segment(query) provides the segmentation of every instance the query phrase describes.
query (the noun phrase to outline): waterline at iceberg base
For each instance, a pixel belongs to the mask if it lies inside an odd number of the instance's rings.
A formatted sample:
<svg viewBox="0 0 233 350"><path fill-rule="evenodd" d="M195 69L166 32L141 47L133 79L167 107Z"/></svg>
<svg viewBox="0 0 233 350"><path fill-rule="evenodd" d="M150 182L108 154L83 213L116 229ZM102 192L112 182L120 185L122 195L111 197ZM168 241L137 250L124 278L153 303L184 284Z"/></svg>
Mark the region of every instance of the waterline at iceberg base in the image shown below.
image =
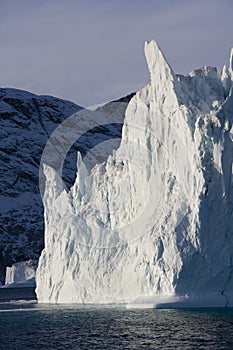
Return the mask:
<svg viewBox="0 0 233 350"><path fill-rule="evenodd" d="M40 258L36 276L38 303L86 303L99 304L128 303L128 307L146 306L233 306L233 179L232 170L233 148L233 71L232 50L229 68L224 67L221 72L212 67L202 67L185 76L175 75L154 40L145 44L145 52L151 79L150 83L132 98L126 110L120 147L102 164L97 164L89 174L79 153L77 163L78 171L76 180L70 191L64 188L60 175L51 167L44 165L46 180L43 199L45 216L45 246Z"/></svg>

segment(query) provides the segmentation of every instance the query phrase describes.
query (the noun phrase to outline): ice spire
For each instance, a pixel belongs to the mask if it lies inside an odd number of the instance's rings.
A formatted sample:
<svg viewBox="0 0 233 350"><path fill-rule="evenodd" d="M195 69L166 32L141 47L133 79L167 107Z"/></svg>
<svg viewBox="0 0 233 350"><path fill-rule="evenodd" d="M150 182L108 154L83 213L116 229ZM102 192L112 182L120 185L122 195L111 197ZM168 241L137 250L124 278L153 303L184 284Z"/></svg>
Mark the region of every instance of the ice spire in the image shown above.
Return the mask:
<svg viewBox="0 0 233 350"><path fill-rule="evenodd" d="M73 195L74 199L73 207L77 207L83 200L87 200L89 193L90 186L89 179L89 174L82 157L81 153L78 150L77 155L77 175L75 183L71 190Z"/></svg>
<svg viewBox="0 0 233 350"><path fill-rule="evenodd" d="M155 102L167 110L167 109L171 110L172 107L175 108L178 106L178 100L181 99L181 92L178 80L172 69L166 60L162 52L156 42L153 40L149 42L145 42L145 54L150 74L152 91L152 97Z"/></svg>
<svg viewBox="0 0 233 350"><path fill-rule="evenodd" d="M230 54L230 63L229 70L231 77L232 82L233 80L233 49L232 47Z"/></svg>

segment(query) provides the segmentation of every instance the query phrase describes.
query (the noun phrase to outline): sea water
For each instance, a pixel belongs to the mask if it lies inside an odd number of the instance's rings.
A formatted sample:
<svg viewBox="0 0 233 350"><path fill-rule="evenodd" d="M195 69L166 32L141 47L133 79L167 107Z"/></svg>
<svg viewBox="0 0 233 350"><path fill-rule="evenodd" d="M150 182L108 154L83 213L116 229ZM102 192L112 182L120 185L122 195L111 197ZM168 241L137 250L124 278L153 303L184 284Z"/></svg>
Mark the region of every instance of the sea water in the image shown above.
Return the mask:
<svg viewBox="0 0 233 350"><path fill-rule="evenodd" d="M30 302L24 303L18 302L14 303L0 303L0 349L8 350L23 349L70 349L109 349L183 349L206 349L210 350L233 349L233 309L228 308L222 309L181 309L177 310L141 309L127 309L123 307L67 306L60 306L56 305L48 306Z"/></svg>

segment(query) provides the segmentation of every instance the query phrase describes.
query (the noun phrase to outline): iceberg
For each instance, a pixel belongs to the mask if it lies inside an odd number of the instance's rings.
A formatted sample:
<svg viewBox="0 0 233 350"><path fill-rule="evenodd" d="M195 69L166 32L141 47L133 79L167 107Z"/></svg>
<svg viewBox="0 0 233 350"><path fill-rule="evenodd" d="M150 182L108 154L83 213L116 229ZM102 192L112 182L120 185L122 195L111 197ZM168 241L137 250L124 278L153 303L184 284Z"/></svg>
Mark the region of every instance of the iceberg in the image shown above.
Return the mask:
<svg viewBox="0 0 233 350"><path fill-rule="evenodd" d="M5 285L1 287L3 288L26 287L35 287L35 278L37 265L37 261L29 260L28 261L24 261L18 262L9 267L6 268L6 272Z"/></svg>
<svg viewBox="0 0 233 350"><path fill-rule="evenodd" d="M233 306L233 125L233 50L230 56L230 67L220 71L213 67L204 67L185 75L175 74L155 41L145 42L145 53L150 74L150 83L133 96L126 109L120 146L103 164L96 164L89 173L79 153L77 159L77 176L73 186L66 189L59 174L50 166L42 164L46 179L43 197L45 222L45 247L41 255L36 275L38 303L84 303L101 304L124 303L130 306L143 305L156 307L169 304L175 307L195 305L202 306Z"/></svg>

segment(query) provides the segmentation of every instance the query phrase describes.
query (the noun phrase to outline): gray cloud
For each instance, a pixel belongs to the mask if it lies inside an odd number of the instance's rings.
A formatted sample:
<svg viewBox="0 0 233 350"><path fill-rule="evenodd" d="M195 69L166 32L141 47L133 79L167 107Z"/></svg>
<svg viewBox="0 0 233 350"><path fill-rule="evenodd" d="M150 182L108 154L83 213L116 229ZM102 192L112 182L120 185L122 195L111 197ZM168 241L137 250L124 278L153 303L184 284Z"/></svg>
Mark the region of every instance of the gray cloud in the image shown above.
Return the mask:
<svg viewBox="0 0 233 350"><path fill-rule="evenodd" d="M0 9L1 52L0 61L0 85L19 88L35 92L39 94L49 94L72 100L83 105L90 105L113 99L138 89L147 83L149 78L143 52L144 40L156 39L173 68L177 72L188 72L202 65L214 65L220 67L227 62L230 49L233 45L232 35L233 29L233 2L229 0L163 0L126 0L66 0L40 0L0 0Z"/></svg>

